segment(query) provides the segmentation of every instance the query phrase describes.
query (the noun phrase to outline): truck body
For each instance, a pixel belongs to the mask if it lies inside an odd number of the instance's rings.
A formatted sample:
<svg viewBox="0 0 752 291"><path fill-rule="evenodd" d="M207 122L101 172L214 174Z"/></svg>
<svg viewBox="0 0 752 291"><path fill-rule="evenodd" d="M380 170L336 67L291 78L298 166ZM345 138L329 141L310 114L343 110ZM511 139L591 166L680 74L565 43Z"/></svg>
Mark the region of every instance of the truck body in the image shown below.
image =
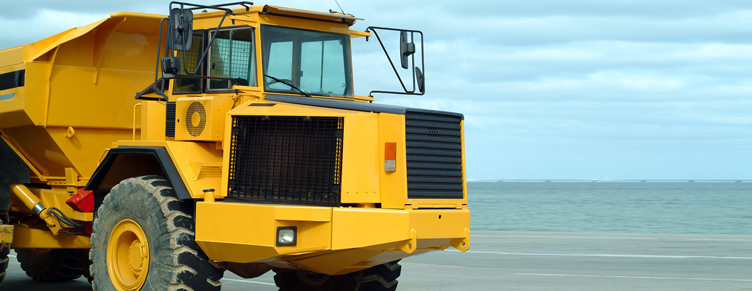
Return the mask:
<svg viewBox="0 0 752 291"><path fill-rule="evenodd" d="M179 265L182 256L175 244L206 264L196 265L217 268L218 275L205 280L218 289L222 271L229 270L249 279L274 269L281 290L291 290L366 277L369 271L398 268L398 259L451 247L465 251L469 246L469 214L465 181L463 118L461 114L372 103L373 96L355 96L349 43L372 33L349 29L357 19L346 14L317 12L273 6L219 5L184 19L185 7L172 9L170 17L139 13L115 13L106 19L28 44L0 51L0 155L4 164L0 173L0 207L4 207L1 244L19 252L19 260L44 259L56 263L55 255L76 257L82 274L93 280L95 290L142 290L163 274L157 266L165 256ZM178 276L164 285L179 282L189 289L203 290L202 284ZM44 282L46 272L27 266L27 275ZM174 249L173 255L162 253L158 238L164 237ZM169 32L181 20L193 29ZM169 60L180 66L168 79ZM385 284L384 290L396 288L396 277ZM187 274L175 267L165 274ZM358 290L358 283L344 289Z"/></svg>

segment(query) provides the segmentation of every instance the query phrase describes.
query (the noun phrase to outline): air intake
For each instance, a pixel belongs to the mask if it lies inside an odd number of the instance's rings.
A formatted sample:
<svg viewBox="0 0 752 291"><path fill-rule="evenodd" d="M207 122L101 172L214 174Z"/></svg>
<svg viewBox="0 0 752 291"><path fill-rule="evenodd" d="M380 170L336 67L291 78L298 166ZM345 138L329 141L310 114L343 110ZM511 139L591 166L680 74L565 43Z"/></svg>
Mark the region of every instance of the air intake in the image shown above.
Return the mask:
<svg viewBox="0 0 752 291"><path fill-rule="evenodd" d="M174 137L175 135L176 110L176 102L166 102L166 119L165 132L165 136L170 137Z"/></svg>
<svg viewBox="0 0 752 291"><path fill-rule="evenodd" d="M461 126L462 115L425 110L409 109L405 114L406 132L407 179L408 199L463 199L462 147Z"/></svg>
<svg viewBox="0 0 752 291"><path fill-rule="evenodd" d="M189 134L194 137L199 137L203 132L205 128L207 121L207 116L206 111L204 107L201 103L197 102L192 102L188 108L185 119L186 128Z"/></svg>
<svg viewBox="0 0 752 291"><path fill-rule="evenodd" d="M340 206L343 124L343 118L331 117L291 117L233 116L232 132L230 153L228 198L232 198L258 202L328 206Z"/></svg>

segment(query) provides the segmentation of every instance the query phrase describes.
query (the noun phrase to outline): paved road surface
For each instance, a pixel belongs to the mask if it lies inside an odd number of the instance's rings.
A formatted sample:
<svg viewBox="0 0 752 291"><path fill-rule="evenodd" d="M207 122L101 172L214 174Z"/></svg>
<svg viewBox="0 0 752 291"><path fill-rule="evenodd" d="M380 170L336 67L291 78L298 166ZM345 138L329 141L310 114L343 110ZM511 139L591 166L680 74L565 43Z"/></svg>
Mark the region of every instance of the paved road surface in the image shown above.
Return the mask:
<svg viewBox="0 0 752 291"><path fill-rule="evenodd" d="M591 290L674 290L679 291L698 290L727 290L752 291L752 236L702 235L610 234L573 233L511 232L485 232L477 231L472 233L472 246L466 254L453 251L436 252L403 260L403 270L398 290L570 290L574 291ZM85 279L53 285L34 282L25 276L15 258L11 258L8 274L0 290L91 290ZM222 290L276 290L271 273L251 280L244 280L227 271Z"/></svg>

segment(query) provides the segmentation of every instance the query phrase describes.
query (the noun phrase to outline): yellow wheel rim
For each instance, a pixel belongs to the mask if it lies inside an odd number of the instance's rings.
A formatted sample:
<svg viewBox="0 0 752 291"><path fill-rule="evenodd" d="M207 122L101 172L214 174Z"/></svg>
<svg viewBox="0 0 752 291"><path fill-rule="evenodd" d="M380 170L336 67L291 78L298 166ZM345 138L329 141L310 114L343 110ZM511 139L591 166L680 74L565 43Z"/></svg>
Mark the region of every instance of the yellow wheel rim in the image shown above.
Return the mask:
<svg viewBox="0 0 752 291"><path fill-rule="evenodd" d="M110 236L107 248L107 262L109 275L116 289L129 291L134 290L138 290L143 286L148 273L149 261L149 248L145 233L141 227L134 221L130 219L126 219L119 222L114 228Z"/></svg>

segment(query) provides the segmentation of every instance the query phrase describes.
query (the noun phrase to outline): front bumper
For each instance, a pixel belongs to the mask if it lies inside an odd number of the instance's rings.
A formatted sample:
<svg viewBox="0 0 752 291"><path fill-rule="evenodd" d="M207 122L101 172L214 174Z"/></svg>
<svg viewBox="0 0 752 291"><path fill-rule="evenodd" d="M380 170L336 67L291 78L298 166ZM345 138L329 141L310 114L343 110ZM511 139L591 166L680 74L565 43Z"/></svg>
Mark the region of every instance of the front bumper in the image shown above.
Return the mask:
<svg viewBox="0 0 752 291"><path fill-rule="evenodd" d="M227 202L198 202L196 208L196 241L210 259L217 261L242 263L263 262L277 267L294 268L329 274L342 274L429 251L446 249L451 246L465 252L469 247L470 212L466 209L397 210L368 208L344 208L274 205ZM297 244L293 246L276 246L277 227L297 227Z"/></svg>

